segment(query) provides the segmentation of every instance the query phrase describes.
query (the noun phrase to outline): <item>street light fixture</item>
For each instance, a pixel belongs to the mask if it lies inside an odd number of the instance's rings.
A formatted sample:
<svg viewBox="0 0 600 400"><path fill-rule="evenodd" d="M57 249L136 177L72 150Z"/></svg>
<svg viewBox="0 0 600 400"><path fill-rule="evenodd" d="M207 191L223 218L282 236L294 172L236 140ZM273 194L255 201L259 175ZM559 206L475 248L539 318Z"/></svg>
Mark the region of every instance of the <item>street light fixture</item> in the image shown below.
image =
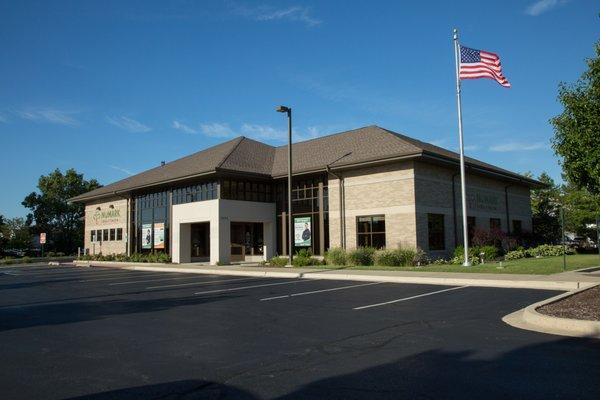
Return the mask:
<svg viewBox="0 0 600 400"><path fill-rule="evenodd" d="M292 210L292 108L285 106L281 105L276 108L276 111L282 113L286 113L288 118L288 240L289 262L289 266L292 266L293 258L293 237Z"/></svg>

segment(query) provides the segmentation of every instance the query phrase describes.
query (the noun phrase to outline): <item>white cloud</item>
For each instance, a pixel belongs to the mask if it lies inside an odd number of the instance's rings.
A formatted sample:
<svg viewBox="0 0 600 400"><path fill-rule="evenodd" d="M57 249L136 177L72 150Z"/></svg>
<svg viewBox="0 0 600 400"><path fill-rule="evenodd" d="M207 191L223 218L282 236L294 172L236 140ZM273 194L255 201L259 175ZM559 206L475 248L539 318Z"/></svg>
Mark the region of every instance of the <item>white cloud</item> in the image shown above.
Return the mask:
<svg viewBox="0 0 600 400"><path fill-rule="evenodd" d="M527 7L525 11L526 14L532 16L537 16L553 9L566 3L569 0L538 0Z"/></svg>
<svg viewBox="0 0 600 400"><path fill-rule="evenodd" d="M527 151L540 150L549 148L548 144L544 142L523 143L521 142L508 142L502 144L494 145L489 148L490 151L497 152L510 152Z"/></svg>
<svg viewBox="0 0 600 400"><path fill-rule="evenodd" d="M185 133L190 134L197 134L198 132L197 130L176 120L174 120L172 124L172 127Z"/></svg>
<svg viewBox="0 0 600 400"><path fill-rule="evenodd" d="M201 124L200 129L203 134L207 136L221 138L232 137L236 135L233 132L229 127L228 124L218 123L209 123L205 124Z"/></svg>
<svg viewBox="0 0 600 400"><path fill-rule="evenodd" d="M321 24L322 21L312 16L310 7L301 6L292 6L285 8L275 8L271 6L263 5L264 6L250 7L230 1L229 5L231 10L236 14L255 21L273 21L284 20L303 23L307 26L312 27Z"/></svg>
<svg viewBox="0 0 600 400"><path fill-rule="evenodd" d="M8 120L6 116L2 114L0 114L0 122L4 123L8 122Z"/></svg>
<svg viewBox="0 0 600 400"><path fill-rule="evenodd" d="M120 128L130 132L137 133L142 133L151 131L151 128L145 125L138 121L128 117L122 116L117 117L106 117L107 122Z"/></svg>
<svg viewBox="0 0 600 400"><path fill-rule="evenodd" d="M121 172L129 176L134 175L134 173L129 170L118 166L112 165L108 166L113 169Z"/></svg>
<svg viewBox="0 0 600 400"><path fill-rule="evenodd" d="M38 122L43 122L71 126L75 126L80 123L72 116L78 112L61 110L50 108L37 108L35 109L28 109L16 111L15 114L19 117L26 120Z"/></svg>
<svg viewBox="0 0 600 400"><path fill-rule="evenodd" d="M253 124L245 123L241 126L240 132L245 136L251 137L256 139L267 140L282 140L287 137L287 131L274 128L268 125Z"/></svg>

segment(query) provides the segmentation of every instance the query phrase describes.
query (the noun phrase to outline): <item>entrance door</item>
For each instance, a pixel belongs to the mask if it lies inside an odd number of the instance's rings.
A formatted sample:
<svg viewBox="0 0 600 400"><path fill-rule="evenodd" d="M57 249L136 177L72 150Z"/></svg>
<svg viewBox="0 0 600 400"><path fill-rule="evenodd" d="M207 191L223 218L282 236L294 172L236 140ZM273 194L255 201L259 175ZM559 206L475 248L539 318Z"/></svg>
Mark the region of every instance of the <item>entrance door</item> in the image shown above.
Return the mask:
<svg viewBox="0 0 600 400"><path fill-rule="evenodd" d="M210 259L210 223L197 223L195 224L191 224L191 259L193 262L204 261Z"/></svg>
<svg viewBox="0 0 600 400"><path fill-rule="evenodd" d="M231 222L231 257L232 261L243 261L249 259L255 261L262 257L264 252L263 229L263 223L251 223Z"/></svg>

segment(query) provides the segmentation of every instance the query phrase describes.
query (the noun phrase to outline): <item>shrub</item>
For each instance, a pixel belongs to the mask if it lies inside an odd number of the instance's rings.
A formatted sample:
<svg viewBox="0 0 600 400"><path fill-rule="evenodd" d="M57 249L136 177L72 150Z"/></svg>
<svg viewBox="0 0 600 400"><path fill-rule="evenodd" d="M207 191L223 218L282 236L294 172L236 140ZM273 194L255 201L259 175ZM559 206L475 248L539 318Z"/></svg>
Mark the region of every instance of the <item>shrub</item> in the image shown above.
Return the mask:
<svg viewBox="0 0 600 400"><path fill-rule="evenodd" d="M308 249L305 248L298 251L292 261L292 265L296 267L304 267L314 265L319 265L320 261L312 256L312 252Z"/></svg>
<svg viewBox="0 0 600 400"><path fill-rule="evenodd" d="M269 264L272 266L279 267L284 267L289 262L288 257L274 257L269 260Z"/></svg>
<svg viewBox="0 0 600 400"><path fill-rule="evenodd" d="M330 248L325 254L325 260L326 264L331 265L337 265L342 266L346 264L347 255L346 252L343 248Z"/></svg>
<svg viewBox="0 0 600 400"><path fill-rule="evenodd" d="M525 250L521 249L516 249L518 250L509 251L509 252L505 254L504 259L507 261L521 259L527 257L527 253Z"/></svg>
<svg viewBox="0 0 600 400"><path fill-rule="evenodd" d="M399 252L394 250L390 250L382 249L384 250L379 250L375 252L373 256L374 264L378 266L398 266L402 265L402 260L401 260Z"/></svg>
<svg viewBox="0 0 600 400"><path fill-rule="evenodd" d="M566 248L566 253L563 245L552 245L544 244L527 250L527 254L532 257L541 257L562 256L564 252L568 255L575 254L575 250L569 247Z"/></svg>
<svg viewBox="0 0 600 400"><path fill-rule="evenodd" d="M479 255L483 253L483 259L486 261L491 261L495 260L498 256L498 248L492 245L484 245L486 246L481 246L477 248L477 255Z"/></svg>
<svg viewBox="0 0 600 400"><path fill-rule="evenodd" d="M359 247L347 253L347 264L357 266L369 266L373 265L373 257L376 249L372 247Z"/></svg>

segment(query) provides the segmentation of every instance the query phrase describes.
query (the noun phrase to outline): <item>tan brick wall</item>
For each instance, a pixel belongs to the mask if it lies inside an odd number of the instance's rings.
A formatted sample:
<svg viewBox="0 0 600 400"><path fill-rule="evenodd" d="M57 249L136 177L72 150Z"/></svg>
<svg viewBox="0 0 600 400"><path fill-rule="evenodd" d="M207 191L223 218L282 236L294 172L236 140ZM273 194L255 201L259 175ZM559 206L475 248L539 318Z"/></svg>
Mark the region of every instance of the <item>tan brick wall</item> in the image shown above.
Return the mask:
<svg viewBox="0 0 600 400"><path fill-rule="evenodd" d="M455 195L457 243L462 244L462 214L460 182L460 175L456 175L456 170L421 162L415 162L416 217L418 230L417 242L419 247L428 251L428 237L427 214L432 213L445 214L445 235L446 251L431 252L430 256L446 256L452 253L454 246L454 227L452 185L453 175L455 182ZM523 229L527 231L531 230L530 190L526 186L511 184L482 176L467 173L467 197L468 215L476 217L476 226L489 230L490 218L500 218L502 230L507 231L505 188L508 184L509 220L512 228L512 220L521 220Z"/></svg>
<svg viewBox="0 0 600 400"><path fill-rule="evenodd" d="M343 172L345 184L346 246L350 250L356 247L356 216L385 215L386 231L386 247L395 248L399 246L408 247L416 247L415 203L413 162L400 162L392 165L365 168ZM340 247L340 240L339 181L334 177L330 176L329 183L329 215L330 247Z"/></svg>
<svg viewBox="0 0 600 400"><path fill-rule="evenodd" d="M90 254L121 254L126 253L127 249L126 243L127 233L127 200L120 198L111 198L113 199L99 201L86 204L85 211L85 238L84 243ZM123 231L123 237L121 241L101 241L91 242L91 231L101 229L116 229L121 227Z"/></svg>

